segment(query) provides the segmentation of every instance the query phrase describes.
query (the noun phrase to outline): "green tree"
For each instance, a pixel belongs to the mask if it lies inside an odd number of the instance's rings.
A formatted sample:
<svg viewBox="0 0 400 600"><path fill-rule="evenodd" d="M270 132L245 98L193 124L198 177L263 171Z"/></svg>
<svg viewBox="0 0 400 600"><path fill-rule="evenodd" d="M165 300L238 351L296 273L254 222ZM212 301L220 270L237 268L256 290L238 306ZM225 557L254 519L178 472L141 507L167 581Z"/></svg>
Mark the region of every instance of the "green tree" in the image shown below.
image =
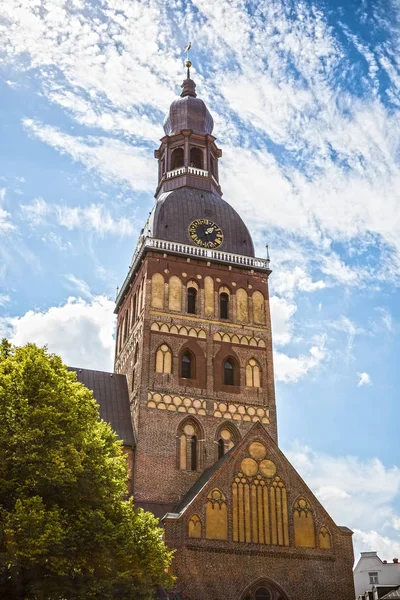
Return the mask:
<svg viewBox="0 0 400 600"><path fill-rule="evenodd" d="M30 344L23 347L13 347L4 339L0 346L0 598L18 600L128 599L147 600L154 597L156 586L171 587L172 579L167 572L173 555L164 544L161 530L152 514L133 508L131 500L126 500L127 467L121 446L110 426L99 418L98 407L91 392L76 380L76 373L69 372L59 357Z"/></svg>

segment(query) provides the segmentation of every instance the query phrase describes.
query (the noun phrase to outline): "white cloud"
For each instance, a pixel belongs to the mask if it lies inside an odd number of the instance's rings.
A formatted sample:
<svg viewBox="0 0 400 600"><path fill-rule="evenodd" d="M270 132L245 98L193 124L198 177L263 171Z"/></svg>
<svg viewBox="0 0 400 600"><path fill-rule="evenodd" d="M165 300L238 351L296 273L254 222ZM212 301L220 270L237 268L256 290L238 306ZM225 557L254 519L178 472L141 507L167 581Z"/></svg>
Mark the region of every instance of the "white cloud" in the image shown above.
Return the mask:
<svg viewBox="0 0 400 600"><path fill-rule="evenodd" d="M293 303L283 298L276 296L271 296L270 300L270 304L274 344L277 346L287 345L292 339L292 330L293 324L291 320L297 309L297 306Z"/></svg>
<svg viewBox="0 0 400 600"><path fill-rule="evenodd" d="M58 224L70 230L77 229L82 229L86 231L94 231L100 235L111 234L122 236L131 235L134 231L133 218L124 217L114 217L106 207L102 204L92 204L85 206L70 206L58 204L50 204L41 198L35 198L31 204L21 205L21 211L23 218L35 226L42 225L52 220ZM61 250L65 248L65 244L54 234L49 240L57 245Z"/></svg>
<svg viewBox="0 0 400 600"><path fill-rule="evenodd" d="M291 448L286 450L286 455L338 525L344 525L355 531L353 539L356 558L360 551L377 550L386 559L400 554L400 539L395 525L400 522L400 516L395 508L400 498L400 470L398 466L387 467L378 459L363 460L350 456L333 456L316 452L308 447L294 444Z"/></svg>
<svg viewBox="0 0 400 600"><path fill-rule="evenodd" d="M9 295L5 294L0 294L0 306L5 306L9 303L11 299Z"/></svg>
<svg viewBox="0 0 400 600"><path fill-rule="evenodd" d="M78 291L78 293L87 298L92 299L93 297L92 293L90 292L90 288L88 284L84 281L76 277L72 274L67 274L69 275L65 275L65 279Z"/></svg>
<svg viewBox="0 0 400 600"><path fill-rule="evenodd" d="M357 386L360 387L367 386L371 386L372 384L371 379L368 373L364 372L357 374L359 378L359 380Z"/></svg>
<svg viewBox="0 0 400 600"><path fill-rule="evenodd" d="M276 380L286 383L293 383L306 376L313 370L320 366L329 355L326 346L326 340L325 336L319 336L316 344L311 347L307 353L296 357L292 357L277 351L274 354L274 368Z"/></svg>
<svg viewBox="0 0 400 600"><path fill-rule="evenodd" d="M25 128L31 133L63 154L67 154L75 161L79 161L88 169L95 172L106 180L129 184L132 189L139 191L150 191L154 189L156 184L156 161L149 161L149 151L113 138L91 136L86 138L71 136L54 127L48 126L26 118L23 122Z"/></svg>
<svg viewBox="0 0 400 600"><path fill-rule="evenodd" d="M0 203L2 203L4 201L6 194L7 189L5 188L0 188Z"/></svg>
<svg viewBox="0 0 400 600"><path fill-rule="evenodd" d="M0 233L4 233L2 234L8 233L14 230L15 230L15 226L11 223L10 219L11 215L6 211L4 209L0 208Z"/></svg>
<svg viewBox="0 0 400 600"><path fill-rule="evenodd" d="M79 298L70 297L66 303L60 306L51 307L44 311L30 311L19 317L6 317L0 318L0 332L11 340L15 345L23 345L27 343L35 343L40 346L48 345L50 351L59 354L67 365L100 370L112 371L113 366L114 344L113 336L115 327L114 302L102 296L96 296L91 301L86 301Z"/></svg>

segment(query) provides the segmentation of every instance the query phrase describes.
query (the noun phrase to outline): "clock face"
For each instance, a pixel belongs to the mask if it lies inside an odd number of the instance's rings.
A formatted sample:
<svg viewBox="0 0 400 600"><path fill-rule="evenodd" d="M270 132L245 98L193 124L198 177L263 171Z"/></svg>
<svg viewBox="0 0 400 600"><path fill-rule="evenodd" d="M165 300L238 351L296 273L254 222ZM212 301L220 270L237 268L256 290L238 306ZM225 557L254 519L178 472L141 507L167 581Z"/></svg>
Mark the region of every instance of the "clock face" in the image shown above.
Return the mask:
<svg viewBox="0 0 400 600"><path fill-rule="evenodd" d="M224 238L223 233L220 227L209 219L195 219L189 226L188 230L190 239L199 246L212 249L218 248L223 242Z"/></svg>

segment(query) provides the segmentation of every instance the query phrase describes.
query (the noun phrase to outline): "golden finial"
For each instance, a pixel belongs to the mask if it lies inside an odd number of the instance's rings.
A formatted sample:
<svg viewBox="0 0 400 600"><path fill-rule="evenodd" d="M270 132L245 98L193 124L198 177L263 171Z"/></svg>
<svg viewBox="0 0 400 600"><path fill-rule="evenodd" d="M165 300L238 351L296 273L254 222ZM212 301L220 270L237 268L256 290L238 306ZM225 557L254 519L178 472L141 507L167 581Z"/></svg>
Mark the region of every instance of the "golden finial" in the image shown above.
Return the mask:
<svg viewBox="0 0 400 600"><path fill-rule="evenodd" d="M191 43L190 40L186 46L185 45L184 52L186 52L186 60L185 65L187 69L187 78L190 79L190 68L192 65L191 61L189 59L189 52L191 48Z"/></svg>

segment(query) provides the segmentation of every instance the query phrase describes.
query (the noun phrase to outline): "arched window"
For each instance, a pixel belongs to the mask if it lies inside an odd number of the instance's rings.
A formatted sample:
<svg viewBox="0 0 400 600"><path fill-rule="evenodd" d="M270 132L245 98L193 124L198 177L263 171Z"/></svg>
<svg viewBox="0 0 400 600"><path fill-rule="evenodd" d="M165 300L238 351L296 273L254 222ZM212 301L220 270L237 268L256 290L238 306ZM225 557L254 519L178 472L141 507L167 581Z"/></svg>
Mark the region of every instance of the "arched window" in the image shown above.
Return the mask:
<svg viewBox="0 0 400 600"><path fill-rule="evenodd" d="M217 457L218 459L225 455L225 454L239 442L240 436L235 426L229 423L227 423L222 425L218 428L216 437L217 449Z"/></svg>
<svg viewBox="0 0 400 600"><path fill-rule="evenodd" d="M192 147L190 150L190 166L192 166L196 168L203 169L203 153L201 149L197 147Z"/></svg>
<svg viewBox="0 0 400 600"><path fill-rule="evenodd" d="M194 363L193 355L188 351L186 351L182 357L181 364L181 377L187 379L192 379L194 374L194 368L193 361Z"/></svg>
<svg viewBox="0 0 400 600"><path fill-rule="evenodd" d="M171 170L173 170L182 167L184 164L184 152L183 148L177 148L172 152L171 157Z"/></svg>
<svg viewBox="0 0 400 600"><path fill-rule="evenodd" d="M225 361L223 369L224 384L227 385L234 385L234 366L231 360L229 359Z"/></svg>
<svg viewBox="0 0 400 600"><path fill-rule="evenodd" d="M192 314L196 314L196 308L197 290L193 287L189 287L187 291L187 312Z"/></svg>
<svg viewBox="0 0 400 600"><path fill-rule="evenodd" d="M134 361L134 363L135 365L138 361L139 355L139 345L137 342L135 348Z"/></svg>
<svg viewBox="0 0 400 600"><path fill-rule="evenodd" d="M135 381L135 371L133 368L132 374L131 387L131 391L134 391Z"/></svg>
<svg viewBox="0 0 400 600"><path fill-rule="evenodd" d="M162 344L157 350L156 355L156 373L172 373L172 354L169 348L166 344Z"/></svg>
<svg viewBox="0 0 400 600"><path fill-rule="evenodd" d="M256 360L252 358L248 362L246 366L246 387L253 387L260 388L261 386L260 368Z"/></svg>
<svg viewBox="0 0 400 600"><path fill-rule="evenodd" d="M228 319L229 315L229 296L226 292L222 292L221 294L220 292L220 318L223 319Z"/></svg>
<svg viewBox="0 0 400 600"><path fill-rule="evenodd" d="M190 418L180 424L178 431L178 439L179 443L178 448L178 464L180 469L196 471L202 468L202 457L201 453L202 443L201 441L202 437L200 427L194 419Z"/></svg>
<svg viewBox="0 0 400 600"><path fill-rule="evenodd" d="M311 505L303 496L295 502L293 511L295 546L298 547L309 547L313 548L316 546L315 541L315 531L313 513Z"/></svg>
<svg viewBox="0 0 400 600"><path fill-rule="evenodd" d="M129 315L129 312L127 311L129 310L125 311L124 322L124 330L123 337L124 343L127 339L128 335Z"/></svg>

